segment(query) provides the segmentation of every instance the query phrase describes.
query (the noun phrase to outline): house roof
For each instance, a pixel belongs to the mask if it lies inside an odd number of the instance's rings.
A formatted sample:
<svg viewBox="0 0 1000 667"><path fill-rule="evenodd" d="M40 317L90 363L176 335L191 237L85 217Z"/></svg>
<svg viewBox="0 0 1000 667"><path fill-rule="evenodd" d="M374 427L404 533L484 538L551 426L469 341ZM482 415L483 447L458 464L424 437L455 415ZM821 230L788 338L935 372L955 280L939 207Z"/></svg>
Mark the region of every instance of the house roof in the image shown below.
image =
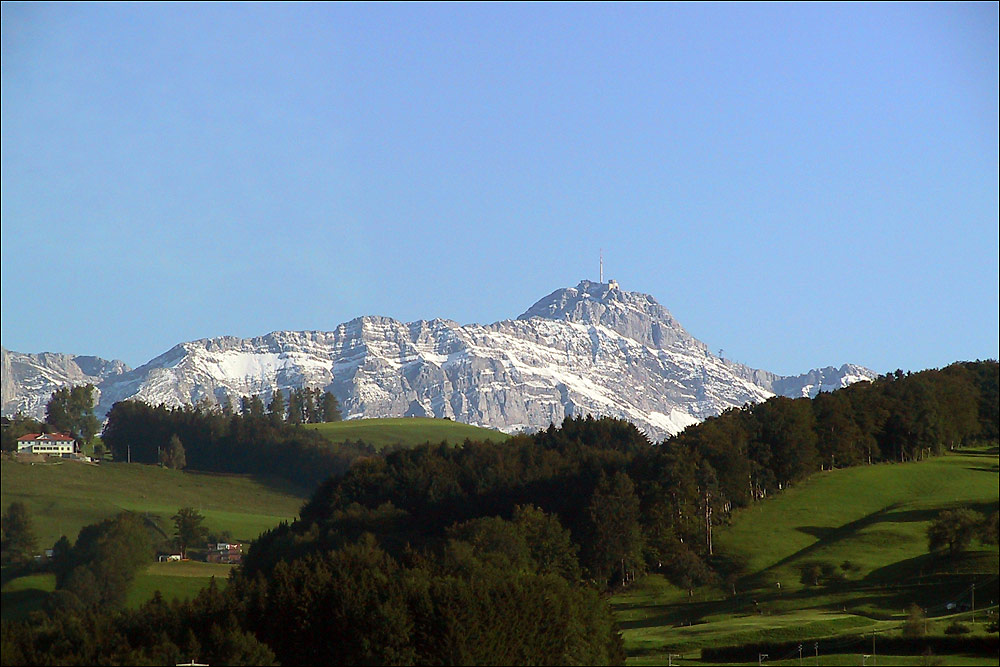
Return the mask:
<svg viewBox="0 0 1000 667"><path fill-rule="evenodd" d="M50 441L58 441L71 442L75 439L65 434L56 433L52 434L40 433L30 433L20 436L17 440L17 442L31 441L39 441L43 442Z"/></svg>

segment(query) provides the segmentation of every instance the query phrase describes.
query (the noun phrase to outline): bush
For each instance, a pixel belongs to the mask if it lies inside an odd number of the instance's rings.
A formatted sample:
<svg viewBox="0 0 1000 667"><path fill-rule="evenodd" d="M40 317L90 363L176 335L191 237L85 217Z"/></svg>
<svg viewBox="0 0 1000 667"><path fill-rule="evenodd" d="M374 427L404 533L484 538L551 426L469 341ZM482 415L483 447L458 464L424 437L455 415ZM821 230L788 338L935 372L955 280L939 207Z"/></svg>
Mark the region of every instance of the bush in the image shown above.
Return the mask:
<svg viewBox="0 0 1000 667"><path fill-rule="evenodd" d="M818 563L812 562L814 563L807 563L802 566L800 572L800 583L806 586L818 586L823 573L821 565Z"/></svg>
<svg viewBox="0 0 1000 667"><path fill-rule="evenodd" d="M967 634L971 632L971 629L966 625L957 621L953 621L945 630L945 634L950 635L956 635Z"/></svg>
<svg viewBox="0 0 1000 667"><path fill-rule="evenodd" d="M909 607L906 620L902 626L902 630L904 637L911 638L922 637L926 635L926 616L922 608L914 603Z"/></svg>
<svg viewBox="0 0 1000 667"><path fill-rule="evenodd" d="M843 581L845 578L843 573L839 572L837 566L830 562L818 561L814 561L803 564L800 570L800 583L807 586L818 586L822 583L829 584L835 582Z"/></svg>

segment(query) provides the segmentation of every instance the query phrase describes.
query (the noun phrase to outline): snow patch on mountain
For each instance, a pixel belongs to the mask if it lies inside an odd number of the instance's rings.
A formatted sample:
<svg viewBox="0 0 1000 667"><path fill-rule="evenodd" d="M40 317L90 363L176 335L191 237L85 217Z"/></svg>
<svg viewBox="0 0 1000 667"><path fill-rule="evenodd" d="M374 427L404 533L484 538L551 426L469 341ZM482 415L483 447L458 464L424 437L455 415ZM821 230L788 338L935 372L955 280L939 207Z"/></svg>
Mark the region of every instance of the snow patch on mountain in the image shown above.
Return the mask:
<svg viewBox="0 0 1000 667"><path fill-rule="evenodd" d="M2 354L2 409L4 416L19 413L39 419L44 418L45 408L53 392L62 387L92 384L98 389L95 398L100 398L100 387L106 380L120 376L130 368L118 359L110 361L97 357L44 352L39 354L20 353L1 348Z"/></svg>
<svg viewBox="0 0 1000 667"><path fill-rule="evenodd" d="M870 370L848 364L836 369L829 367L793 377L783 377L721 359L683 329L670 312L649 295L623 291L614 284L583 281L574 288L559 289L535 303L518 318L487 325L464 325L441 319L404 323L387 317L365 316L340 325L332 331L280 331L249 339L225 336L182 343L133 371L126 368L100 381L102 413L118 401L133 397L154 404L239 404L240 397L260 393L268 402L273 392L307 386L333 391L348 418L391 416L427 416L452 419L511 432L543 428L570 415L594 414L627 418L657 440L731 407L762 401L773 395L810 396L875 376Z"/></svg>

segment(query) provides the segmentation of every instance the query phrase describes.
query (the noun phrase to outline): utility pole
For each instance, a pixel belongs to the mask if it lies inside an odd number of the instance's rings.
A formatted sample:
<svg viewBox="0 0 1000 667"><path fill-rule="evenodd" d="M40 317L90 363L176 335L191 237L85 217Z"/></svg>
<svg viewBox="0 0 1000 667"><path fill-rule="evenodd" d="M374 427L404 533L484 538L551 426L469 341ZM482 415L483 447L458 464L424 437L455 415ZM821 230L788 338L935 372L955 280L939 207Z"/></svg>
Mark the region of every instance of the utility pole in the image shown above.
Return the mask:
<svg viewBox="0 0 1000 667"><path fill-rule="evenodd" d="M877 661L875 647L875 641L877 630L873 630L872 647L872 654L871 656L873 661L872 666L877 665Z"/></svg>
<svg viewBox="0 0 1000 667"><path fill-rule="evenodd" d="M705 515L706 539L709 555L713 555L712 530L712 520L711 493L706 489L705 496Z"/></svg>
<svg viewBox="0 0 1000 667"><path fill-rule="evenodd" d="M974 582L971 586L971 596L972 618L972 624L975 625L975 585Z"/></svg>
<svg viewBox="0 0 1000 667"><path fill-rule="evenodd" d="M600 265L599 282L603 284L603 249L600 249Z"/></svg>
<svg viewBox="0 0 1000 667"><path fill-rule="evenodd" d="M798 648L799 659L799 663L800 667L803 663L802 662L802 653L803 645L799 643Z"/></svg>
<svg viewBox="0 0 1000 667"><path fill-rule="evenodd" d="M818 642L814 642L815 658L815 663L818 667L819 664L818 659Z"/></svg>
<svg viewBox="0 0 1000 667"><path fill-rule="evenodd" d="M674 663L672 662L673 658L680 658L683 656L680 654L676 654L668 653L668 667L674 667Z"/></svg>
<svg viewBox="0 0 1000 667"><path fill-rule="evenodd" d="M759 667L763 665L764 660L768 659L768 654L759 653L758 656L758 663Z"/></svg>

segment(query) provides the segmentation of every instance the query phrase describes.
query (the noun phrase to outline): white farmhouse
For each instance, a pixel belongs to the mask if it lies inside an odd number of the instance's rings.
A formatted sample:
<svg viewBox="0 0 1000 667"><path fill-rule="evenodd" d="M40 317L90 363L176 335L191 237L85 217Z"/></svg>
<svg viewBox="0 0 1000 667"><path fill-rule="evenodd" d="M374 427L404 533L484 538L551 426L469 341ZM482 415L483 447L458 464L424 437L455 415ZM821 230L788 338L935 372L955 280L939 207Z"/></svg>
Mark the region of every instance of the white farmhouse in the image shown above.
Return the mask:
<svg viewBox="0 0 1000 667"><path fill-rule="evenodd" d="M17 451L35 454L59 455L66 454L73 454L76 450L76 440L65 434L30 433L19 437L17 441Z"/></svg>

